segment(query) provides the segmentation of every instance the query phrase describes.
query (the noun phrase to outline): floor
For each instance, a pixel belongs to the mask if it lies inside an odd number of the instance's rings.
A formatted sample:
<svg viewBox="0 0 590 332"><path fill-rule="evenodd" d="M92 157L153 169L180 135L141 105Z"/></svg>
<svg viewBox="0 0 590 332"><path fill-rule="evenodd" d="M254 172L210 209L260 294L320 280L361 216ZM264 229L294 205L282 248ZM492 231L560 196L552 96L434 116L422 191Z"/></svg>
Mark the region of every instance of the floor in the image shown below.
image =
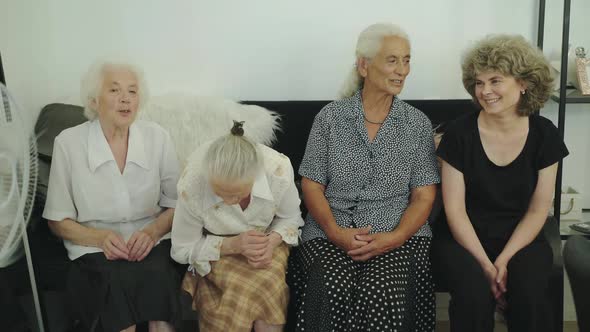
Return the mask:
<svg viewBox="0 0 590 332"><path fill-rule="evenodd" d="M435 332L449 332L450 330L449 322L447 321L437 321ZM564 325L563 332L579 332L576 322L568 321L569 322L564 322ZM496 325L494 332L507 332L506 326L502 323L498 322Z"/></svg>

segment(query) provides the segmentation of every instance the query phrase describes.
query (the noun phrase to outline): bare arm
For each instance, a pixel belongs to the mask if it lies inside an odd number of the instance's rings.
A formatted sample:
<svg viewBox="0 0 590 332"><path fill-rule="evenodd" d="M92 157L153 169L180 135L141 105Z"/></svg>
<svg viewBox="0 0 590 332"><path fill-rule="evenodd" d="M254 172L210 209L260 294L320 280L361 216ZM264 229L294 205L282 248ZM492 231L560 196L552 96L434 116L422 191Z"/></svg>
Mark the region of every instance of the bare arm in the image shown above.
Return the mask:
<svg viewBox="0 0 590 332"><path fill-rule="evenodd" d="M465 186L463 174L445 161L443 159L442 174L442 186L443 200L448 223L451 232L456 241L475 257L475 258L483 269L493 266L478 238L466 212L465 199Z"/></svg>
<svg viewBox="0 0 590 332"><path fill-rule="evenodd" d="M507 264L515 254L534 240L542 229L547 217L550 206L552 201L557 171L557 163L556 163L539 171L537 183L527 211L522 219L519 223L502 251L494 263L498 271L497 281L503 291L506 291Z"/></svg>
<svg viewBox="0 0 590 332"><path fill-rule="evenodd" d="M159 240L166 234L170 232L172 227L172 223L174 215L175 209L173 208L168 208L158 216L156 220L144 228L143 231L147 233L153 240L157 242Z"/></svg>
<svg viewBox="0 0 590 332"><path fill-rule="evenodd" d="M423 186L411 189L410 202L401 218L400 223L392 232L397 237L401 240L401 245L412 236L426 223L436 196L436 186L434 183L433 185Z"/></svg>
<svg viewBox="0 0 590 332"><path fill-rule="evenodd" d="M332 212L328 201L325 195L325 186L317 182L315 182L305 177L302 177L302 188L305 204L308 210L325 233L329 240L345 251L355 249L367 244L367 242L355 238L356 235L368 234L370 228L343 228L337 225L336 221Z"/></svg>
<svg viewBox="0 0 590 332"><path fill-rule="evenodd" d="M436 193L436 184L413 188L411 191L410 202L401 218L400 223L393 231L366 235L357 235L355 239L367 242L368 244L359 248L347 252L354 260L361 261L365 261L373 257L383 254L401 246L421 228L426 222L432 208Z"/></svg>
<svg viewBox="0 0 590 332"><path fill-rule="evenodd" d="M111 260L122 259L129 259L129 250L120 234L113 231L97 229L85 226L71 219L66 219L59 221L48 220L48 225L51 231L60 238L70 241L78 245L94 247L102 249L106 257Z"/></svg>
<svg viewBox="0 0 590 332"><path fill-rule="evenodd" d="M495 298L499 299L502 293L497 282L498 271L487 255L481 243L478 238L466 212L465 199L465 186L463 174L445 161L443 159L442 164L442 184L443 200L448 223L451 232L456 241L462 246L474 257L481 267L490 284L490 288Z"/></svg>

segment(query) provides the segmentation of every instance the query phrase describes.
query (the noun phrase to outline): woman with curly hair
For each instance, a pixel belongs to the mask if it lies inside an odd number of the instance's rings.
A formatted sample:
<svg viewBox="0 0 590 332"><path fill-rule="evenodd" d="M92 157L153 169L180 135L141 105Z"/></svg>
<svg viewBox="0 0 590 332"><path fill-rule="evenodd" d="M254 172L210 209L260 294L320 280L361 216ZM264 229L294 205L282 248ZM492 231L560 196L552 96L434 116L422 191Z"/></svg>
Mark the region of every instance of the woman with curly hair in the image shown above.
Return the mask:
<svg viewBox="0 0 590 332"><path fill-rule="evenodd" d="M548 63L540 51L532 46L521 36L496 35L484 38L466 53L462 65L464 86L481 110L458 119L448 128L437 151L442 160L442 185L443 197L449 228L436 235L433 245L433 265L450 289L451 299L449 310L452 331L493 331L495 306L499 304L506 307L508 331L548 331L552 325L546 290L552 263L552 251L541 231L546 220L553 196L558 162L567 155L568 151L555 126L548 120L533 113L542 107L549 97L552 89L552 80Z"/></svg>

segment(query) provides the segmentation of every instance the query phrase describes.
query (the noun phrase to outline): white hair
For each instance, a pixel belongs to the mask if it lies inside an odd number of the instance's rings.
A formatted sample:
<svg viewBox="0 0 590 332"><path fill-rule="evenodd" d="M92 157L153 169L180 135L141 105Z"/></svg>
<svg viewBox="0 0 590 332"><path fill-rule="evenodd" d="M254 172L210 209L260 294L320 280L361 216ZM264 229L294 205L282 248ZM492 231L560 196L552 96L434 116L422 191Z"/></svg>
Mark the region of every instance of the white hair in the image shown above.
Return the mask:
<svg viewBox="0 0 590 332"><path fill-rule="evenodd" d="M358 89L362 88L363 82L363 78L358 71L358 64L360 59L363 58L370 60L378 53L382 46L383 39L392 36L396 36L404 39L409 42L409 36L402 28L397 25L390 23L378 23L369 26L362 31L358 38L355 53L356 58L354 66L352 67L346 80L343 85L339 97L344 98L352 96Z"/></svg>
<svg viewBox="0 0 590 332"><path fill-rule="evenodd" d="M253 181L262 167L262 161L255 143L245 137L232 134L228 134L221 137L212 142L207 151L205 157L205 167L208 171L209 179L213 179L226 182L246 182Z"/></svg>
<svg viewBox="0 0 590 332"><path fill-rule="evenodd" d="M84 108L84 115L90 120L95 119L98 115L97 109L92 105L98 105L99 98L106 72L109 70L124 70L132 72L135 76L137 80L138 86L139 104L138 108L141 109L149 97L149 93L147 85L145 81L143 73L137 66L123 62L98 61L90 66L86 74L82 77L81 82L80 91L81 101Z"/></svg>

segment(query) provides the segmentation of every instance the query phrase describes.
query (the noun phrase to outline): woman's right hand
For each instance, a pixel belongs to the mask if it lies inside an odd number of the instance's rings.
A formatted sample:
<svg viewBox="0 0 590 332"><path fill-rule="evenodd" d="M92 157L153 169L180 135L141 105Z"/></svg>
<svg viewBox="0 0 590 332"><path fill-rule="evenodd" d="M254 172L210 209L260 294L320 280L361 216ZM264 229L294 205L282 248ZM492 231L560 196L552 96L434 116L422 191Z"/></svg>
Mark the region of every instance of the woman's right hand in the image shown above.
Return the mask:
<svg viewBox="0 0 590 332"><path fill-rule="evenodd" d="M121 235L113 231L105 230L101 244L101 248L105 256L109 260L117 260L122 259L129 260L129 251L124 240Z"/></svg>
<svg viewBox="0 0 590 332"><path fill-rule="evenodd" d="M483 271L490 285L491 291L493 295L495 300L499 300L503 293L500 288L498 284L496 278L497 280L498 271L494 265L490 262L490 263L486 265L483 269Z"/></svg>
<svg viewBox="0 0 590 332"><path fill-rule="evenodd" d="M238 253L242 255L248 259L254 259L264 254L266 249L269 244L269 238L265 233L253 230L251 230L242 233L234 237L233 246L233 252Z"/></svg>
<svg viewBox="0 0 590 332"><path fill-rule="evenodd" d="M328 235L328 239L337 246L342 249L346 253L352 250L359 248L368 244L368 242L359 240L356 239L356 235L368 235L372 226L368 226L363 228L345 228L339 227Z"/></svg>

